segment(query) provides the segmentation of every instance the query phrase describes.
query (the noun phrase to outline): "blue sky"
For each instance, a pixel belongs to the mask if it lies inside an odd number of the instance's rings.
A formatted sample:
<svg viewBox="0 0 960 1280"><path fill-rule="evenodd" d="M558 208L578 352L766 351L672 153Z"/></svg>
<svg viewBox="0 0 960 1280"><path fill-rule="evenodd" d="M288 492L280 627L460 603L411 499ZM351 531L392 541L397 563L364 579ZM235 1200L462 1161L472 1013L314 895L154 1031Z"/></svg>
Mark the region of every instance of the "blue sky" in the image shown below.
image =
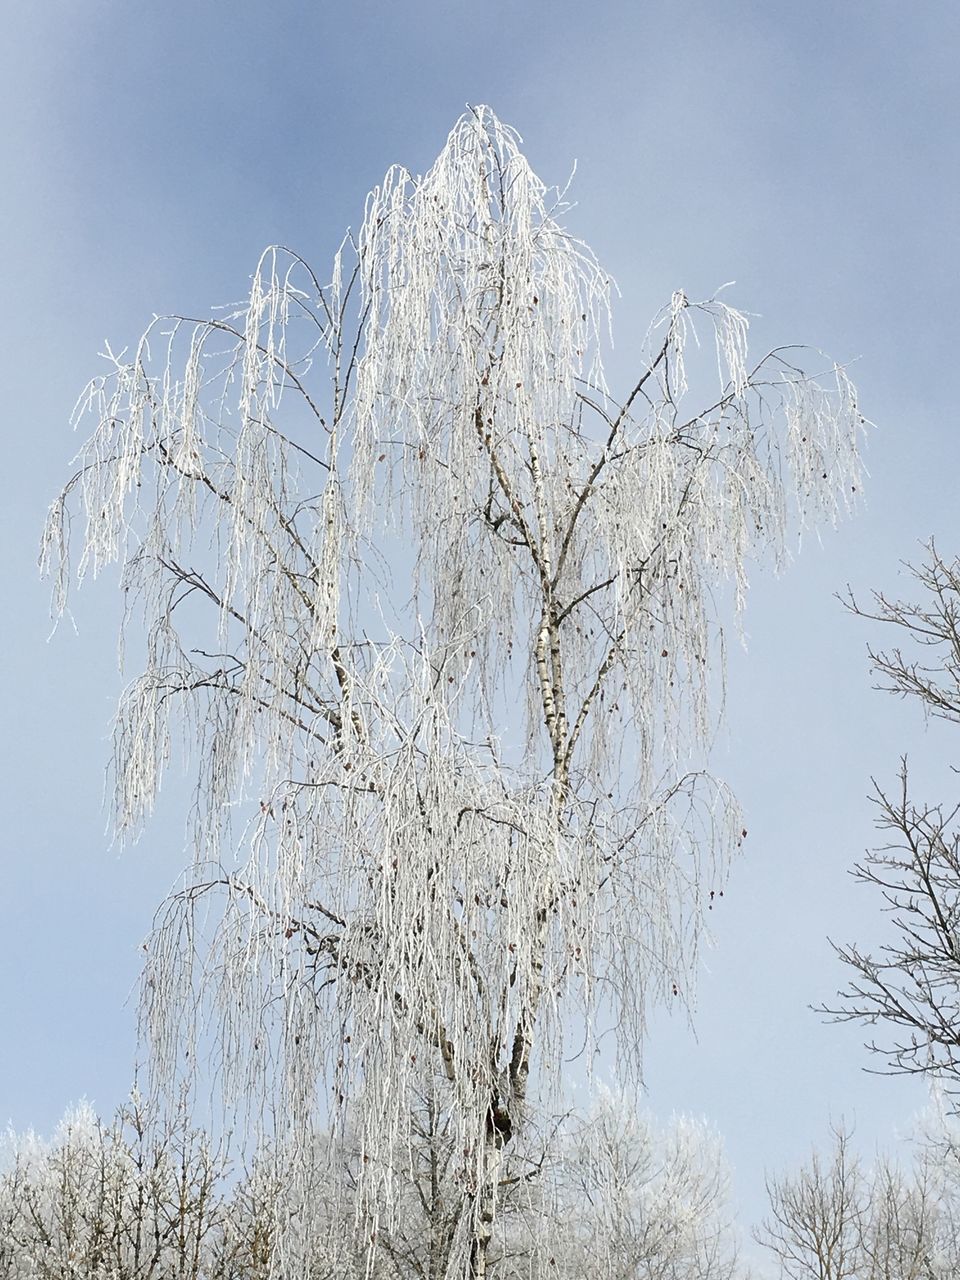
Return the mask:
<svg viewBox="0 0 960 1280"><path fill-rule="evenodd" d="M733 279L727 300L754 313L753 349L804 340L853 365L866 414L878 424L869 448L867 505L854 522L809 544L785 577L755 580L746 618L749 652L731 654L728 728L715 767L737 787L751 835L717 917L694 1037L680 1020L655 1019L647 1052L648 1106L706 1114L725 1138L747 1219L762 1211L763 1170L795 1163L841 1114L854 1121L862 1145L893 1144L924 1097L916 1082L872 1077L856 1029L825 1026L808 1005L830 998L844 979L826 938L874 943L884 936L878 906L846 873L872 839L869 777L892 779L900 752L909 751L925 795L949 799L958 744L905 707L871 690L864 651L870 628L844 614L832 595L845 587L898 589L898 564L934 533L945 555L959 551L956 421L958 149L955 88L960 11L952 2L720 0L583 4L497 0L493 3L169 3L159 6L49 0L8 14L0 59L6 307L2 315L5 489L1 518L7 604L0 640L3 669L4 884L0 905L0 1121L46 1129L81 1095L109 1111L131 1083L138 945L185 856L175 793L135 850L109 851L101 800L110 713L120 685L114 662L118 600L105 582L77 601L77 635L65 626L47 645L46 592L34 574L39 526L76 446L67 418L106 338L120 348L158 311L196 312L242 297L262 246L279 240L322 266L389 163L426 168L466 102L486 102L524 135L528 157L545 180L563 182L577 159L570 228L589 242L620 285L612 375L627 374L650 315L679 287L698 297Z"/></svg>

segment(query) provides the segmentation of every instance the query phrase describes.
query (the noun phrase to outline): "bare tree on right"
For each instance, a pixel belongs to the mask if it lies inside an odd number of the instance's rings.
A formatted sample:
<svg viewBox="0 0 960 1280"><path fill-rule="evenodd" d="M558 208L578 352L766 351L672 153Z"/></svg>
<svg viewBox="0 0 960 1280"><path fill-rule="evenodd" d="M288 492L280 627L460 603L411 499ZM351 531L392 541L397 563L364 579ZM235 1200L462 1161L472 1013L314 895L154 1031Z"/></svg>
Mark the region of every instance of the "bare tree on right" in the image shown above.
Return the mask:
<svg viewBox="0 0 960 1280"><path fill-rule="evenodd" d="M824 1156L814 1150L808 1162L796 1172L768 1179L769 1210L755 1237L772 1255L784 1280L937 1280L958 1275L960 1248L955 1224L960 1206L956 1135L941 1115L928 1135L921 1135L912 1160L906 1167L882 1155L868 1168L852 1149L850 1132L841 1125L834 1128L833 1149Z"/></svg>
<svg viewBox="0 0 960 1280"><path fill-rule="evenodd" d="M960 828L957 821L960 803L930 804L917 800L908 782L907 757L902 758L896 789L886 790L874 782L879 827L890 835L890 840L853 868L856 878L879 889L892 922L895 938L872 955L854 944L835 948L851 972L847 988L839 994L839 1005L824 1010L840 1020L855 1020L884 1029L867 1046L886 1060L887 1071L925 1075L941 1081L954 1098L960 1087ZM877 592L870 607L861 606L851 592L846 603L856 615L893 627L897 640L892 648L868 650L879 689L919 701L928 716L960 724L960 559L944 560L931 540L923 564L908 567L918 588L916 601L892 600Z"/></svg>

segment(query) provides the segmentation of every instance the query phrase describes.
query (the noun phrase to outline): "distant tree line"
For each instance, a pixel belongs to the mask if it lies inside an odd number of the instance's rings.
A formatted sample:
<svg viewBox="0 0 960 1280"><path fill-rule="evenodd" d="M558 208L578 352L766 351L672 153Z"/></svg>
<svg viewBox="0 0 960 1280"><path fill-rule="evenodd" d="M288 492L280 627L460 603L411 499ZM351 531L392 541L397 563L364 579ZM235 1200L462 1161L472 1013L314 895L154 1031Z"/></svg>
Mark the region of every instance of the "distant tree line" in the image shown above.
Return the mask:
<svg viewBox="0 0 960 1280"><path fill-rule="evenodd" d="M358 1151L345 1161L324 1135L296 1159L309 1165L309 1195L293 1207L285 1191L283 1160L267 1151L245 1172L234 1171L225 1147L182 1119L158 1132L136 1097L106 1124L84 1105L66 1115L51 1140L8 1134L0 1168L0 1280L294 1280L444 1280L459 1222L462 1193L450 1182L449 1136L428 1103L413 1117L407 1159L394 1170L404 1182L403 1206L372 1256L366 1242L381 1227L356 1198ZM503 1180L501 1211L489 1258L493 1275L503 1280L751 1280L750 1266L742 1260L729 1201L729 1177L718 1141L702 1123L680 1118L660 1128L630 1112L621 1099L607 1097L586 1120L565 1125L556 1155L547 1160L546 1147L516 1155ZM943 1280L960 1275L960 1129L942 1114L918 1133L908 1167L881 1157L870 1167L853 1152L849 1132L837 1127L832 1151L814 1154L799 1171L770 1178L768 1214L754 1235L782 1276L795 1280ZM280 1248L292 1237L301 1237L296 1263L286 1266Z"/></svg>
<svg viewBox="0 0 960 1280"><path fill-rule="evenodd" d="M307 1194L291 1205L281 1153L264 1149L245 1172L234 1171L226 1147L190 1125L185 1115L158 1130L136 1097L105 1124L85 1105L67 1114L53 1138L8 1134L0 1174L0 1277L4 1280L263 1280L281 1275L306 1280L442 1280L448 1270L455 1235L469 1229L462 1189L455 1184L451 1127L426 1097L411 1119L409 1142L391 1172L403 1183L401 1210L386 1229L357 1195L359 1165L376 1157L321 1136L286 1159L296 1159ZM514 1152L501 1180L501 1210L489 1260L494 1275L506 1280L523 1277L643 1277L647 1280L735 1280L741 1273L728 1198L728 1177L718 1142L702 1123L680 1118L662 1129L630 1113L619 1098L606 1097L586 1120L563 1122L556 1149L535 1142ZM287 1263L282 1250L299 1237L295 1263ZM367 1242L379 1234L379 1248L371 1255Z"/></svg>

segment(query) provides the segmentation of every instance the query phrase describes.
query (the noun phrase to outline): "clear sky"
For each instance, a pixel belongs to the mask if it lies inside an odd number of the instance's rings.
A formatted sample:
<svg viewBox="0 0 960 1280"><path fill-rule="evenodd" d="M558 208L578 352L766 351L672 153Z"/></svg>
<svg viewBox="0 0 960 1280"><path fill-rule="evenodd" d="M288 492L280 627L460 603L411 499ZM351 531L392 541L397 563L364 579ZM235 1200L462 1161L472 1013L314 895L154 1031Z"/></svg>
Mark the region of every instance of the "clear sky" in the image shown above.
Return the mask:
<svg viewBox="0 0 960 1280"><path fill-rule="evenodd" d="M866 510L839 530L811 543L781 580L756 579L747 612L748 653L732 652L727 735L715 762L746 808L750 838L714 922L715 942L701 986L696 1039L680 1020L656 1019L647 1052L648 1106L706 1114L725 1139L747 1220L763 1211L763 1171L796 1164L833 1118L848 1117L864 1147L893 1144L924 1097L916 1082L863 1075L870 1061L854 1028L825 1026L808 1006L831 998L844 978L826 937L874 944L884 936L878 904L846 874L873 837L868 778L891 779L906 749L927 797L950 799L959 744L870 687L864 651L869 628L844 614L832 595L845 587L898 589L898 564L934 533L945 555L960 551L957 425L958 128L956 90L960 10L954 0L804 0L634 0L588 6L566 0L221 3L46 0L9 9L0 56L5 311L0 319L3 383L3 793L0 959L0 1121L49 1130L69 1102L83 1096L109 1112L131 1083L138 946L159 900L185 860L175 792L139 846L121 856L109 850L101 801L110 714L120 686L115 666L116 595L105 582L77 600L76 620L47 643L46 594L34 572L39 527L75 447L67 417L105 339L122 348L159 311L191 313L242 297L262 246L283 241L322 267L389 163L426 168L466 103L486 102L524 135L528 157L545 180L563 182L577 159L570 228L589 242L621 286L612 374L626 373L650 315L680 286L693 298L735 279L726 299L754 313L753 348L806 340L853 366L873 433Z"/></svg>

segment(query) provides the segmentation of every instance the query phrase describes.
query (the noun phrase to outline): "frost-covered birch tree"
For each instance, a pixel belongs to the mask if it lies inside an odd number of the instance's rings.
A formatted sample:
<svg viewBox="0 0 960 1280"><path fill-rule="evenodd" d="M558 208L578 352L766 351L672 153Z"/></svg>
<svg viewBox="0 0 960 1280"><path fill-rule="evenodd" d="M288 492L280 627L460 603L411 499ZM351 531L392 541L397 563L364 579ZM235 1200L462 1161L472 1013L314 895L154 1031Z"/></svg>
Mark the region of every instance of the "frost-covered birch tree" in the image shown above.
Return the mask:
<svg viewBox="0 0 960 1280"><path fill-rule="evenodd" d="M160 1126L150 1126L142 1102L135 1096L111 1120L103 1124L86 1103L67 1113L50 1141L10 1131L0 1135L0 1279L8 1280L164 1280L264 1280L253 1264L246 1227L248 1188L244 1185L229 1202L223 1193L229 1167L224 1148L190 1126L185 1112L171 1113Z"/></svg>
<svg viewBox="0 0 960 1280"><path fill-rule="evenodd" d="M627 352L636 372L622 391L605 377L611 283L590 250L564 227L567 205L530 170L517 135L483 107L463 115L425 176L391 168L323 276L283 246L262 255L247 302L205 318L157 318L134 348L114 355L80 400L76 417L93 430L50 517L43 551L59 612L66 608L74 541L80 580L118 562L134 670L116 715L113 760L117 833L134 838L152 809L172 752L181 743L197 779L190 828L195 855L181 887L160 909L146 955L142 1006L157 1082L169 1086L207 1052L219 1087L288 1144L298 1142L317 1116L347 1115L361 1146L362 1197L375 1227L399 1196L390 1155L407 1139L411 1100L426 1080L437 1089L454 1141L462 1206L445 1275L486 1275L502 1158L538 1095L558 1086L562 1046L616 1026L622 1066L636 1068L651 1004L690 999L704 912L745 832L732 796L704 771L722 683L721 612L742 604L749 561L782 562L791 528L843 514L857 486L862 419L848 375L817 353L786 347L751 361L745 316L717 298L695 304L680 290Z"/></svg>

